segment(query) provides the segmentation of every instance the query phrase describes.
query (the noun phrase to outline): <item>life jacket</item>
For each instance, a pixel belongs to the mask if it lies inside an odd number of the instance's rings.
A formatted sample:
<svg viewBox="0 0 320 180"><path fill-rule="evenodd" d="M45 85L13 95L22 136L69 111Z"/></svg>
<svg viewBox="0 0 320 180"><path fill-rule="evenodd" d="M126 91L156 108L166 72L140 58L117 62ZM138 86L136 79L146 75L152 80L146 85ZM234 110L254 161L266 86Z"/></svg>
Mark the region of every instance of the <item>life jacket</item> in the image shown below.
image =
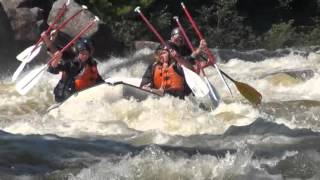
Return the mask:
<svg viewBox="0 0 320 180"><path fill-rule="evenodd" d="M97 65L95 64L86 64L84 68L80 74L76 77L75 82L75 87L76 91L78 91L92 86L95 85L99 77L98 71L97 69Z"/></svg>
<svg viewBox="0 0 320 180"><path fill-rule="evenodd" d="M153 83L155 88L158 89L162 87L164 90L177 91L184 91L184 78L180 75L174 70L173 64L166 68L164 68L160 65L155 65L154 69L153 78Z"/></svg>

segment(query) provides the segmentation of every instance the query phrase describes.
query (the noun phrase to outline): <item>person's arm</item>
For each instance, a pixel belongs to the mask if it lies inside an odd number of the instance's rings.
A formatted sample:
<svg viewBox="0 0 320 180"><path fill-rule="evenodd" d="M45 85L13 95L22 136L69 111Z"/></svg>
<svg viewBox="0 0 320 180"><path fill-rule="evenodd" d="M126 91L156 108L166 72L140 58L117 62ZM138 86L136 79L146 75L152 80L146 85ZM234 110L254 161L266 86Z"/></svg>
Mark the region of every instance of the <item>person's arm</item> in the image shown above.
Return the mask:
<svg viewBox="0 0 320 180"><path fill-rule="evenodd" d="M62 53L59 51L57 51L53 56L51 62L49 62L49 66L53 66L51 67L56 68L62 59Z"/></svg>
<svg viewBox="0 0 320 180"><path fill-rule="evenodd" d="M196 50L192 52L191 57L194 57L192 58L197 59L199 56L204 50L207 46L207 44L205 40L203 38L200 42L199 46Z"/></svg>
<svg viewBox="0 0 320 180"><path fill-rule="evenodd" d="M53 56L51 62L49 62L48 66L49 64L48 70L49 72L54 74L58 74L59 72L64 70L64 66L61 62L62 53L59 51L57 51Z"/></svg>
<svg viewBox="0 0 320 180"><path fill-rule="evenodd" d="M48 51L52 54L56 53L58 50L51 39L50 39L49 35L45 32L42 32L41 35L41 37L43 41L46 46ZM55 34L52 35L53 37L57 35Z"/></svg>

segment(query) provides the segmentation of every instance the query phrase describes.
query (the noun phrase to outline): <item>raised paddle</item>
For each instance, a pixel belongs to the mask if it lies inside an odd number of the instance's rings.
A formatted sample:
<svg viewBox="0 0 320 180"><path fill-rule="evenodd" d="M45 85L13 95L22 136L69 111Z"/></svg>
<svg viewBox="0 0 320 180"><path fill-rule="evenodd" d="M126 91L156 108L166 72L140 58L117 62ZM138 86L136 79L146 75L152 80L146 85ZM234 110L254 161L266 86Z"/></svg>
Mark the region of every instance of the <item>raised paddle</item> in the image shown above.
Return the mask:
<svg viewBox="0 0 320 180"><path fill-rule="evenodd" d="M41 49L41 42L36 49L36 45L33 45L27 48L19 54L16 56L17 60L21 61L25 61L29 62L33 60L35 56L37 56ZM58 31L62 29L72 20L77 16L84 10L88 8L86 7L88 6L82 5L82 8L75 13L63 22L56 28L53 30ZM31 56L27 59L25 58L29 56L29 55ZM50 35L51 37L51 32ZM42 42L42 39L41 40Z"/></svg>
<svg viewBox="0 0 320 180"><path fill-rule="evenodd" d="M21 61L23 61L22 62L12 77L12 81L15 81L22 71L25 65L34 59L39 53L42 47L42 40L40 37L41 42L37 45L33 45L24 50L24 51L17 56L17 59ZM75 13L70 17L63 22L56 28L55 27L55 31L58 31L62 29L72 20L77 16L84 10L88 8L86 7L88 6L82 5L82 8ZM50 35L51 36L52 36L51 32ZM51 25L54 24L53 22Z"/></svg>
<svg viewBox="0 0 320 180"><path fill-rule="evenodd" d="M230 88L223 77L220 72L220 70L216 63L215 58L210 50L206 46L205 50L206 54L207 54L209 59L211 63L215 68L217 71L219 76L227 88L227 89L231 95L232 96L233 96ZM202 34L198 28L195 22L191 16L189 12L183 3L181 3L181 5L188 19L199 38L199 40L205 39L204 38Z"/></svg>
<svg viewBox="0 0 320 180"><path fill-rule="evenodd" d="M41 78L44 72L48 68L50 63L55 59L55 56L53 56L48 63L34 70L33 70L23 78L16 84L16 90L17 90L19 94L24 95L29 92L30 89L34 87L34 85L38 83L38 82ZM71 46L85 33L94 25L95 25L98 20L99 22L99 18L96 16L94 20L90 21L90 23L81 30L63 49L60 50L61 54L62 53Z"/></svg>
<svg viewBox="0 0 320 180"><path fill-rule="evenodd" d="M201 78L197 74L190 70L191 71L186 71L187 68L183 68L186 81L186 82L192 91L195 96L201 98L208 94L209 90L208 88ZM163 38L162 37L148 20L140 10L140 7L136 7L138 8L135 8L135 13L136 11L147 25L152 32L154 33L161 43L170 49L170 47L166 45L166 44ZM175 56L174 57L178 63L182 65L182 67L187 66L189 66L186 64L180 59Z"/></svg>
<svg viewBox="0 0 320 180"><path fill-rule="evenodd" d="M218 95L218 94L214 89L212 85L209 81L203 69L204 68L200 68L200 70L204 76L205 82L208 88L210 93L210 97L214 99L212 100L219 102L220 98ZM193 53L195 50L190 40L186 34L186 33L180 22L178 17L176 16L173 17L173 18L176 22L178 26L178 27L181 32L183 36L183 37L187 43L188 46ZM199 61L197 59L196 64L197 62L197 67L200 67Z"/></svg>
<svg viewBox="0 0 320 180"><path fill-rule="evenodd" d="M17 56L17 59L23 62L21 64L15 72L12 78L12 81L15 81L19 75L22 71L25 65L34 59L39 53L42 47L42 39L40 38L41 41L39 45L38 43L38 47L35 45L30 46ZM82 4L82 8L75 13L70 17L64 21L56 28L55 27L55 31L58 31L62 29L72 20L77 16L84 10L87 9L87 6L83 5ZM52 36L51 32L50 35L51 36Z"/></svg>
<svg viewBox="0 0 320 180"><path fill-rule="evenodd" d="M27 48L16 56L16 59L20 61L26 61L29 55L33 53L38 54L34 52L41 44L42 40L41 36L35 44ZM67 10L67 6L70 4L70 0L68 0L63 4L62 8L59 11L57 15L53 21L49 26L47 30L45 31L49 36L50 32L54 29L54 27L63 16ZM34 48L31 48L32 47ZM32 61L32 58L31 59Z"/></svg>
<svg viewBox="0 0 320 180"><path fill-rule="evenodd" d="M214 57L212 53L208 48L206 51L209 58L209 64L214 66L217 70L220 76L220 72L226 77L234 83L241 94L250 102L256 105L260 104L262 99L262 95L255 89L247 84L235 80L231 78L231 77L221 70L220 70L216 64ZM189 12L185 5L182 2L181 5L187 17L193 28L196 32L197 35L200 40L203 39L203 36ZM222 76L221 76L224 82L225 82ZM227 86L229 90L231 89ZM220 58L219 55L218 58Z"/></svg>
<svg viewBox="0 0 320 180"><path fill-rule="evenodd" d="M28 48L18 55L17 54L17 59L21 59L22 62L21 63L14 73L11 80L12 80L12 82L16 81L16 80L21 73L26 64L32 60L35 56L37 56L41 49L42 38L39 38L39 39L35 45ZM68 1L64 3L62 8L59 10L58 14L45 32L45 33L50 34L51 31L59 20L60 20L65 13L70 2L70 0L66 0Z"/></svg>

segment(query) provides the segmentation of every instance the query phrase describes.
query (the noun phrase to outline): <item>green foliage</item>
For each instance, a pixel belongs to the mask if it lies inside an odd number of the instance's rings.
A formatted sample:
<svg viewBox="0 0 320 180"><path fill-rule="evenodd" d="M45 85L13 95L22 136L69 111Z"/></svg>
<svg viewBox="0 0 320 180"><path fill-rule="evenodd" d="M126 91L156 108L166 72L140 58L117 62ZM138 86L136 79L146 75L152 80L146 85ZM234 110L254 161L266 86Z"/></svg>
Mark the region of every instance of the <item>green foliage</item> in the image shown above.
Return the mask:
<svg viewBox="0 0 320 180"><path fill-rule="evenodd" d="M197 11L200 15L196 19L200 27L200 29L204 30L205 35L208 43L211 48L217 46L221 48L228 48L226 47L239 48L244 49L248 43L254 45L256 44L255 40L255 36L252 32L251 28L244 25L244 17L239 16L236 9L236 5L237 1L235 0L219 0L215 2L217 3L209 7L203 6Z"/></svg>
<svg viewBox="0 0 320 180"><path fill-rule="evenodd" d="M141 20L138 21L134 19L130 19L125 17L123 17L119 20L109 24L115 37L123 42L126 47L131 48L135 40L147 40L158 41L158 39L154 36L152 32L150 32L147 26ZM168 13L165 9L159 12L151 13L148 18L149 18L150 22L155 26L157 30L161 33L166 31L166 29L169 29L172 14Z"/></svg>
<svg viewBox="0 0 320 180"><path fill-rule="evenodd" d="M126 15L132 11L136 6L147 7L151 5L155 0L137 0L133 1L121 0L89 0L90 5L94 7L96 11L99 11L104 17L108 16L112 16L112 18L120 17L121 16Z"/></svg>
<svg viewBox="0 0 320 180"><path fill-rule="evenodd" d="M306 34L306 38L307 40L306 44L309 45L319 45L320 43L320 27L319 25L311 31L310 34Z"/></svg>
<svg viewBox="0 0 320 180"><path fill-rule="evenodd" d="M293 6L301 1L297 0L267 0L253 0L246 4L245 1L235 0L221 0L201 1L189 0L187 5L191 13L205 37L210 47L245 49L262 48L274 49L292 46L317 45L320 43L320 19L319 15L320 9L315 8L313 13L309 13L311 17L302 17L294 11L300 8L303 14L311 10L307 7L319 7L320 1L315 2L307 1L295 6ZM182 23L194 44L198 44L198 39L186 18L178 2L167 0L134 0L130 1L126 0L77 0L89 6L90 9L109 25L112 35L129 48L137 40L147 40L158 41L141 19L134 11L135 7L139 6L149 20L162 35L167 38L172 28L176 26L172 18L175 15L179 16ZM260 16L252 16L251 9L255 10L254 14L259 14L259 9L267 14ZM266 4L266 6L262 7L255 1ZM244 3L247 9L240 5ZM305 9L298 7L299 6L305 6ZM308 24L304 22L312 22Z"/></svg>
<svg viewBox="0 0 320 180"><path fill-rule="evenodd" d="M270 49L277 49L282 47L286 47L291 45L293 45L289 43L294 39L292 38L296 35L295 33L295 29L293 26L293 20L291 20L287 23L282 23L273 25L271 29L266 33L265 37L266 47Z"/></svg>
<svg viewBox="0 0 320 180"><path fill-rule="evenodd" d="M306 32L299 37L304 37L304 41L302 42L300 42L309 46L319 45L320 43L320 20L319 18L315 18L314 20L313 18L314 24L315 25L311 28L312 29L308 31L304 31Z"/></svg>
<svg viewBox="0 0 320 180"><path fill-rule="evenodd" d="M290 3L294 2L292 1L294 0L278 0L279 2L280 7L286 8L290 8Z"/></svg>
<svg viewBox="0 0 320 180"><path fill-rule="evenodd" d="M147 30L141 20L137 19L138 15L134 13L134 9L139 5L142 9L146 8L152 4L156 0L137 0L133 1L121 0L90 0L86 2L81 2L88 5L103 21L107 23L110 28L112 32L113 37L114 37L124 44L125 47L131 47L134 40L139 40L137 39L142 38L147 34ZM162 28L168 24L163 21L167 21L166 14L161 11L156 14L157 17L155 18ZM157 20L159 16L165 18ZM162 12L164 14L158 14ZM147 38L151 38L148 35Z"/></svg>

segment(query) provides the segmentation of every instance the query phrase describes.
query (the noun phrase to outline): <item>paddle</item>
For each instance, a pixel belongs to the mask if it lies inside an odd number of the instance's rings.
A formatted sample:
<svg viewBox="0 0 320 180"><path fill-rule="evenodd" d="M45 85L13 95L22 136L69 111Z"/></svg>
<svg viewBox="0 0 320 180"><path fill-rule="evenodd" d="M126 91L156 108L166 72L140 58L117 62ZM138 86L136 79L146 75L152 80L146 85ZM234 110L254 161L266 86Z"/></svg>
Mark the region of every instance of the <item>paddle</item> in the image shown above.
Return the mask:
<svg viewBox="0 0 320 180"><path fill-rule="evenodd" d="M27 63L29 62L36 57L39 53L40 52L42 43L41 42L38 46L38 48L35 44L30 46L16 56L16 59L23 62L27 62Z"/></svg>
<svg viewBox="0 0 320 180"><path fill-rule="evenodd" d="M44 65L37 69L33 70L23 78L16 84L16 90L17 90L19 94L24 95L36 84L38 83L38 82L41 78L44 72L48 68L50 63L56 58L55 55L54 55L47 64ZM64 48L60 50L60 53L62 53L67 49L74 44L76 40L77 40L85 33L94 25L95 25L98 20L99 22L99 18L96 16L94 20L93 20L78 33Z"/></svg>
<svg viewBox="0 0 320 180"><path fill-rule="evenodd" d="M121 81L115 83L112 85L122 84L130 86L141 90L146 92L151 93L158 96L164 96L164 91L160 89L152 89L154 88L147 89L139 87L135 85L131 84Z"/></svg>
<svg viewBox="0 0 320 180"><path fill-rule="evenodd" d="M209 90L208 88L202 80L197 74L190 70L191 71L186 71L187 68L183 68L185 77L186 78L186 82L192 91L195 96L200 98L204 96L204 92L209 92ZM140 7L136 7L135 10L135 12L139 13L140 16L147 25L152 32L154 33L161 43L170 49L170 46L167 46L164 40L161 36L153 26L144 15L140 10ZM188 67L189 66L187 62L184 61L176 56L174 56L175 60L183 67L184 66ZM195 78L195 77L199 77L200 78ZM204 86L202 85L200 84L204 84ZM198 85L199 83L199 87Z"/></svg>
<svg viewBox="0 0 320 180"><path fill-rule="evenodd" d="M227 74L224 71L220 70L222 74L234 83L240 93L241 94L250 102L253 104L258 105L261 103L262 99L262 95L255 89L249 85L245 83L237 81L232 78Z"/></svg>
<svg viewBox="0 0 320 180"><path fill-rule="evenodd" d="M41 46L42 38L39 38L39 39L37 42L33 47L34 48L28 48L21 53L17 56L17 59L21 59L22 62L16 70L13 75L11 81L12 79L12 82L16 81L16 80L22 71L26 64L32 60L35 56L37 56L41 49ZM58 14L54 20L45 32L45 33L49 34L54 27L57 22L59 21L66 11L68 6L70 2L70 0L66 0L68 1L62 5L64 6L59 10Z"/></svg>
<svg viewBox="0 0 320 180"><path fill-rule="evenodd" d="M38 46L37 48L36 45L33 45L27 48L26 49L16 56L17 60L21 61L25 61L29 62L34 59L35 55L36 57L40 51L41 47L41 42ZM82 8L75 13L59 25L55 30L58 31L62 29L72 20L82 12L83 10L87 9L87 6L83 5L82 4ZM30 55L30 56L27 60L26 58ZM50 35L51 37L51 32ZM42 39L41 40L42 42Z"/></svg>
<svg viewBox="0 0 320 180"><path fill-rule="evenodd" d="M122 78L115 77L111 78L108 78L104 80L106 84L113 85L123 84L131 86L142 90L159 96L164 96L164 91L159 89L147 88L149 89L139 87L138 84L140 84L140 81L138 81L137 83L136 78Z"/></svg>
<svg viewBox="0 0 320 180"><path fill-rule="evenodd" d="M221 73L235 84L240 93L250 102L256 105L260 104L262 99L262 96L257 90L245 83L236 81L224 72L217 67L219 66L216 65L214 57L211 51L210 51L207 47L206 52L209 58L209 64L214 66L217 71L226 85L224 78L221 75ZM193 28L198 36L199 40L204 39L202 34L194 21L185 5L182 2L181 5L187 17ZM230 88L227 86L230 92L231 94Z"/></svg>
<svg viewBox="0 0 320 180"><path fill-rule="evenodd" d="M219 68L216 63L215 60L215 59L211 51L206 46L205 50L206 54L207 54L210 61L217 71L219 76L220 77L227 88L227 89L231 95L232 96L233 96L230 88L223 77L222 76L220 72ZM199 38L200 40L204 39L202 34L199 30L195 22L191 16L189 12L183 3L181 3L181 5L188 19Z"/></svg>
<svg viewBox="0 0 320 180"><path fill-rule="evenodd" d="M200 68L200 70L202 73L204 77L206 85L208 88L210 93L210 97L213 98L213 101L219 102L220 97L219 97L217 92L214 89L212 85L209 81L203 69L204 68ZM176 22L183 36L183 37L187 43L188 46L193 53L195 50L190 40L186 34L186 33L180 22L178 17L176 16L172 18L176 21ZM199 61L197 60L196 59L197 67L200 67Z"/></svg>
<svg viewBox="0 0 320 180"><path fill-rule="evenodd" d="M36 43L36 44L29 47L20 53L16 56L16 59L20 61L25 61L30 55L30 54L34 53L35 49L41 44L42 40L41 36ZM64 3L62 7L59 11L57 15L53 21L45 32L49 35L52 30L59 20L60 20L67 10L67 6L69 5L70 1L71 0L66 0L68 1ZM37 54L36 52L35 54ZM31 48L32 47L34 48Z"/></svg>

